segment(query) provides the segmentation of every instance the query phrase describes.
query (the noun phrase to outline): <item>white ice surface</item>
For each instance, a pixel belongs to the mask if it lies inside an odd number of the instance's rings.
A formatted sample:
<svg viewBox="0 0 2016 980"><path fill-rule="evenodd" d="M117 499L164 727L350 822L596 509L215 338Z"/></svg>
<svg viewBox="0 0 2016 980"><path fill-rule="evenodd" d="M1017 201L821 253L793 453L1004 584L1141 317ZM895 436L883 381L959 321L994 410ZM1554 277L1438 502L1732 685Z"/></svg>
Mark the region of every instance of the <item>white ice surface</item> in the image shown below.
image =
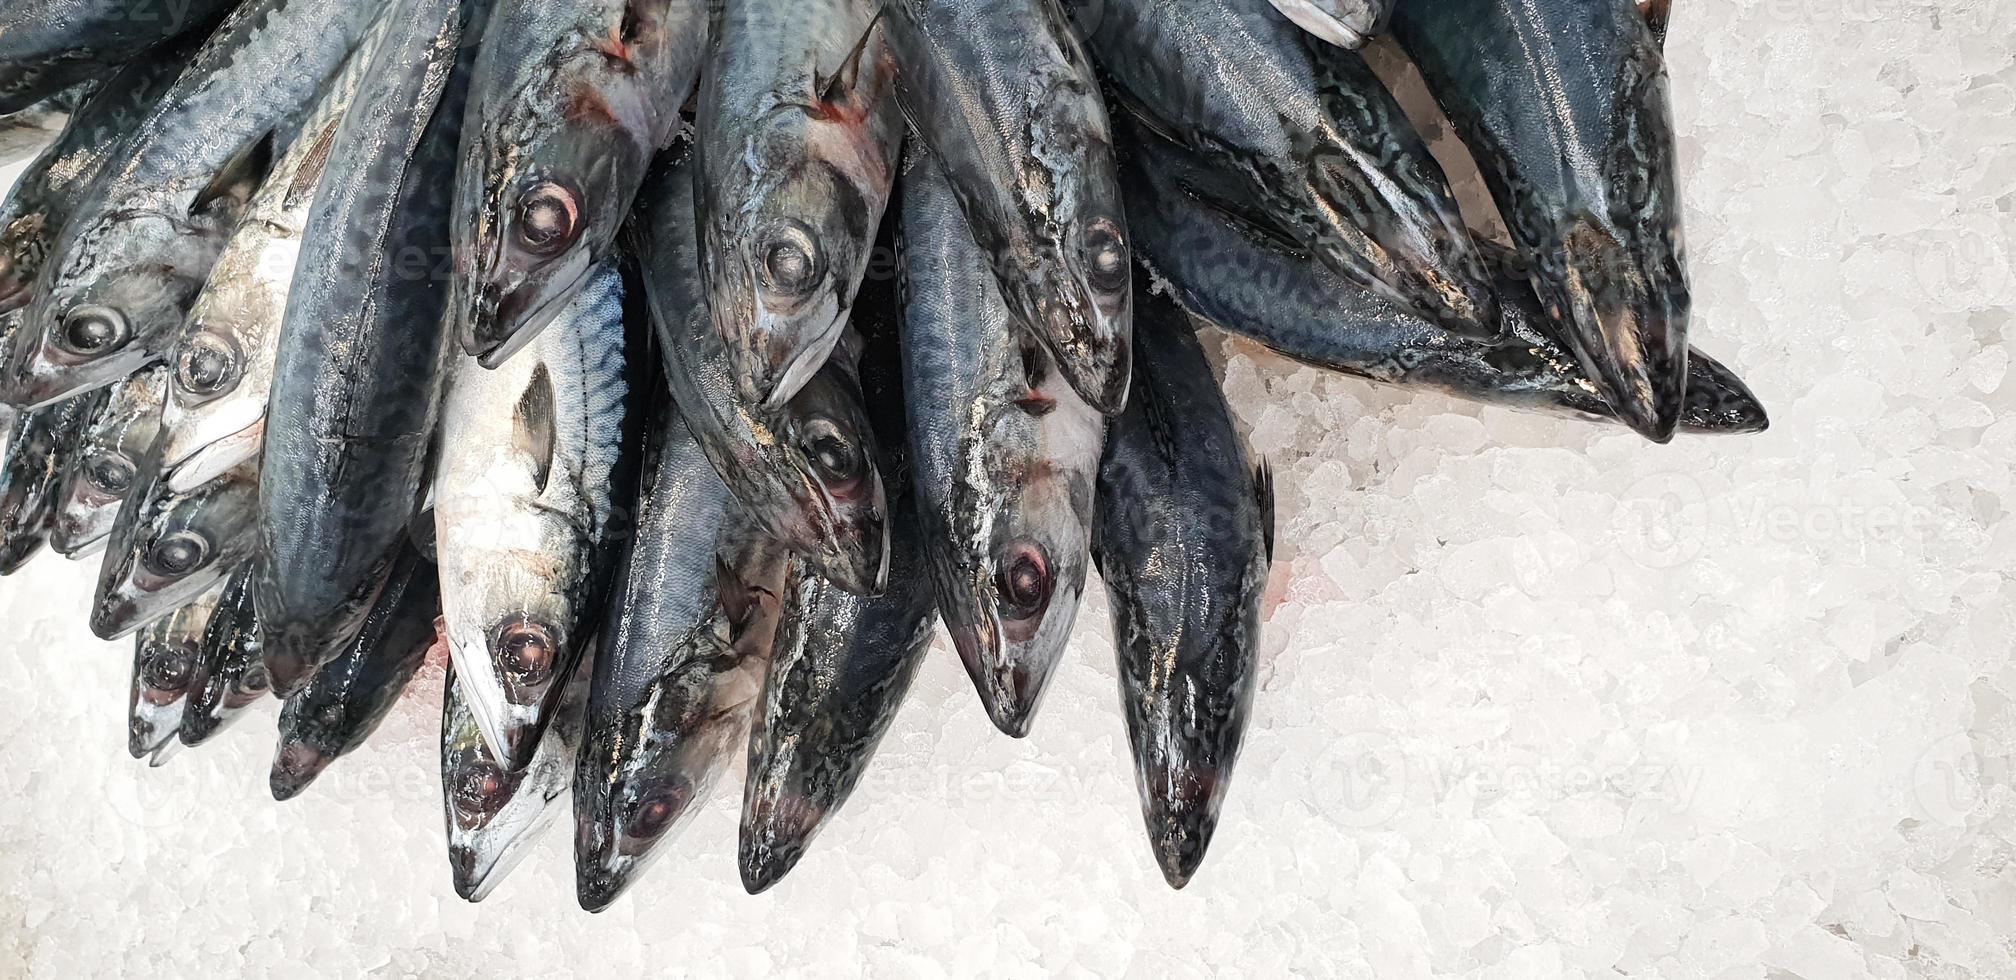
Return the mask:
<svg viewBox="0 0 2016 980"><path fill-rule="evenodd" d="M435 770L439 673L430 673L372 744L285 806L266 797L271 710L153 772L125 757L122 730L129 647L92 641L82 625L91 569L48 560L0 587L0 977L418 975L430 977L841 974L1279 975L1285 969L1356 977L2016 977L2016 795L2012 795L2016 385L2008 382L2016 240L2016 7L2001 0L1720 0L1678 4L1671 45L1702 346L1744 373L1774 412L1769 435L1652 447L1626 432L1490 410L1329 376L1227 344L1227 388L1278 477L1282 522L1256 719L1212 855L1187 892L1169 892L1148 858L1124 750L1103 596L1088 596L1079 637L1031 738L1015 743L991 731L949 649L936 649L869 779L795 874L756 899L736 883L732 785L630 896L599 917L575 908L564 825L483 906L464 906L448 887Z"/></svg>

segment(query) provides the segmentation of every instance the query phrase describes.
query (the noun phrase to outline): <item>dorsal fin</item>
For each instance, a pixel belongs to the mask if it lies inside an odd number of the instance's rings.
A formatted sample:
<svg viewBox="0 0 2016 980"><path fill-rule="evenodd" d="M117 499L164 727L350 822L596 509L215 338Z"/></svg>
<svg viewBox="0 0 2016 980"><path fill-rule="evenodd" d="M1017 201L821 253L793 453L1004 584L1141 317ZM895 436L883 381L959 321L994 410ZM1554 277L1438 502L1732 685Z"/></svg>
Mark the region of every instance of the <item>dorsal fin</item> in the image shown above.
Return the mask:
<svg viewBox="0 0 2016 980"><path fill-rule="evenodd" d="M235 153L193 199L189 209L189 216L196 216L218 201L232 198L241 203L250 197L270 171L274 160L274 132L268 131Z"/></svg>
<svg viewBox="0 0 2016 980"><path fill-rule="evenodd" d="M847 56L832 75L822 78L815 73L815 94L822 105L835 103L843 100L853 91L858 82L860 66L869 42L888 8L879 5L875 13Z"/></svg>
<svg viewBox="0 0 2016 980"><path fill-rule="evenodd" d="M758 618L766 598L771 598L768 590L747 581L723 557L716 555L716 591L719 603L731 626L731 635L737 636Z"/></svg>
<svg viewBox="0 0 2016 980"><path fill-rule="evenodd" d="M543 363L534 367L531 379L513 412L513 447L533 461L535 485L540 493L544 493L550 474L556 438L554 412L554 397L550 378Z"/></svg>
<svg viewBox="0 0 2016 980"><path fill-rule="evenodd" d="M300 164L296 168L291 182L286 193L285 206L291 209L314 195L325 170L338 126L338 121L331 121L313 136L313 140Z"/></svg>
<svg viewBox="0 0 2016 980"><path fill-rule="evenodd" d="M1258 507L1265 550L1269 563L1273 562L1275 546L1275 493L1274 480L1269 463L1263 459L1254 470L1255 496Z"/></svg>

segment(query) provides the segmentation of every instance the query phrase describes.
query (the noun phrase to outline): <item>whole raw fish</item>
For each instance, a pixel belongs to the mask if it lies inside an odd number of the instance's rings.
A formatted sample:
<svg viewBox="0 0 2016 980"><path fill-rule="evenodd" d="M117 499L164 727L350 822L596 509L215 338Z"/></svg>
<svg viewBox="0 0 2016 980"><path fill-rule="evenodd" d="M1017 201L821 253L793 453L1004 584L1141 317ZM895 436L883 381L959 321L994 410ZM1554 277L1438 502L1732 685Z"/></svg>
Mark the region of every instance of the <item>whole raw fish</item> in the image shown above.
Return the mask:
<svg viewBox="0 0 2016 980"><path fill-rule="evenodd" d="M276 800L290 800L299 794L334 761L362 746L396 704L437 638L440 593L435 567L409 547L402 551L362 628L340 655L322 667L302 688L288 697L280 715L278 741L269 776L269 789Z"/></svg>
<svg viewBox="0 0 2016 980"><path fill-rule="evenodd" d="M632 356L644 354L641 332L633 339L626 324L622 274L606 263L523 353L491 371L467 356L457 360L443 409L433 507L446 633L466 700L496 755L513 771L528 764L568 678L596 626L633 501L645 396L632 388Z"/></svg>
<svg viewBox="0 0 2016 980"><path fill-rule="evenodd" d="M21 405L39 405L117 381L165 354L248 198L326 83L335 75L380 9L380 0L250 0L227 19L113 154L113 158L66 222L32 294L7 376L0 378L0 398Z"/></svg>
<svg viewBox="0 0 2016 980"><path fill-rule="evenodd" d="M1092 65L1056 0L893 0L885 24L904 71L897 76L902 106L914 129L949 177L981 250L989 259L1005 301L1017 318L1048 348L1060 372L1088 404L1108 414L1120 411L1127 393L1132 262L1107 113Z"/></svg>
<svg viewBox="0 0 2016 980"><path fill-rule="evenodd" d="M775 619L783 555L736 520L731 496L675 413L661 414L656 458L648 462L636 533L611 597L593 669L584 743L573 784L577 897L583 909L605 909L643 870L697 801L703 801L744 731L746 712L759 693Z"/></svg>
<svg viewBox="0 0 2016 980"><path fill-rule="evenodd" d="M1106 421L1056 374L1051 356L1024 332L1002 297L942 171L924 158L910 167L904 179L902 236L905 267L902 343L910 447L928 570L956 649L992 721L1008 735L1024 736L1068 640L1088 571L1094 489Z"/></svg>
<svg viewBox="0 0 2016 980"><path fill-rule="evenodd" d="M745 398L736 382L737 360L730 343L713 329L699 261L700 244L691 199L694 168L690 157L674 154L662 159L649 178L627 237L640 265L669 386L683 420L746 513L791 550L810 559L824 577L853 592L878 592L886 575L887 530L885 486L872 462L877 451L848 356L834 357L787 403L774 411Z"/></svg>
<svg viewBox="0 0 2016 980"><path fill-rule="evenodd" d="M261 634L251 593L248 568L241 566L227 581L216 609L203 633L201 650L179 729L179 740L186 746L197 746L215 736L270 692L270 679L263 663Z"/></svg>
<svg viewBox="0 0 2016 980"><path fill-rule="evenodd" d="M1168 884L1181 889L1195 873L1213 836L1250 715L1255 684L1260 608L1273 546L1272 483L1264 467L1252 469L1217 380L1183 312L1166 298L1144 291L1136 297L1138 354L1128 411L1112 423L1100 471L1098 529L1094 549L1112 606L1121 695L1151 847Z"/></svg>
<svg viewBox="0 0 2016 980"><path fill-rule="evenodd" d="M1257 224L1313 255L1353 282L1450 329L1484 338L1495 338L1498 326L1492 284L1440 166L1397 102L1360 56L1316 44L1267 5L1251 0L1106 0L1094 8L1079 8L1089 47L1126 105L1152 127L1202 157L1227 178L1214 190L1235 203Z"/></svg>
<svg viewBox="0 0 2016 980"><path fill-rule="evenodd" d="M696 194L702 233L701 259L714 330L728 343L737 390L745 403L775 411L813 378L840 338L867 266L893 182L903 128L891 85L897 65L874 26L878 17L876 0L733 0L722 8L713 56L706 65L698 97Z"/></svg>
<svg viewBox="0 0 2016 980"><path fill-rule="evenodd" d="M69 452L57 507L48 540L54 551L76 559L102 545L112 528L125 495L132 489L141 463L155 442L167 379L165 367L147 369L108 390L104 405L86 427L78 444Z"/></svg>
<svg viewBox="0 0 2016 980"><path fill-rule="evenodd" d="M610 253L653 155L670 144L680 128L679 112L693 91L709 41L707 0L500 0L487 24L472 78L465 139L459 167L452 230L458 273L451 281L450 314L458 318L461 347L495 368L554 317Z"/></svg>
<svg viewBox="0 0 2016 980"><path fill-rule="evenodd" d="M1526 264L1543 308L1565 323L1569 347L1621 419L1654 441L1670 440L1686 409L1690 297L1682 231L1675 142L1666 68L1655 28L1633 0L1439 0L1398 5L1392 22L1395 35L1421 69L1428 86L1476 158Z"/></svg>
<svg viewBox="0 0 2016 980"><path fill-rule="evenodd" d="M289 695L353 639L374 602L421 500L450 348L445 323L449 212L469 71L488 0L408 0L373 50L371 69L336 135L304 230L269 399L260 488L256 593L275 690Z"/></svg>

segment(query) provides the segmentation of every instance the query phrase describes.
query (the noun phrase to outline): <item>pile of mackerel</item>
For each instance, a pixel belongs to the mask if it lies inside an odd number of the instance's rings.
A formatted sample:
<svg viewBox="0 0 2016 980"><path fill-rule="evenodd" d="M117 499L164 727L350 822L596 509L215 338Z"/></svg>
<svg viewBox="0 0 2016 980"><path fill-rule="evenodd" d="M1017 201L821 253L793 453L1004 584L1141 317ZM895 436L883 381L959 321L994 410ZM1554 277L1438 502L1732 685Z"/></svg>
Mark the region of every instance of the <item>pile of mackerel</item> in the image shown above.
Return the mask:
<svg viewBox="0 0 2016 980"><path fill-rule="evenodd" d="M571 799L579 903L597 911L619 896L743 751L739 872L752 893L781 879L858 783L942 622L989 719L1009 736L1027 735L1095 569L1110 596L1120 693L1153 860L1181 888L1207 853L1251 712L1262 595L1273 552L1272 480L1249 456L1195 330L1209 324L1298 360L1369 380L1628 426L1649 438L1762 431L1766 413L1736 375L1688 345L1689 308L1660 6L1624 0L979 0L13 0L0 9L0 113L67 117L0 207L0 397L7 422L0 485L0 566L12 573L42 549L102 560L89 626L101 638L135 637L129 749L154 763L209 738L270 695L283 699L270 787L287 800L369 737L434 650L448 661L440 762L453 885L477 901ZM1510 240L1472 233L1434 156L1356 47L1376 38L1411 59L1484 177Z"/></svg>

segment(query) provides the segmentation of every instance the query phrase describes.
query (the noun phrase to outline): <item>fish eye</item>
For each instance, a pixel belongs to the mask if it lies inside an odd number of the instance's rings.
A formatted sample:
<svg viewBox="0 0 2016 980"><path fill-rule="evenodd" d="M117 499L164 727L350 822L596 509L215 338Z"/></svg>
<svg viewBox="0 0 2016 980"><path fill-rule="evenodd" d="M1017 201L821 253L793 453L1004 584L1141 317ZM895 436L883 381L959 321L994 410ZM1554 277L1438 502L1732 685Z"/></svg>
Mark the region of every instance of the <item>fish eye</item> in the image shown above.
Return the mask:
<svg viewBox="0 0 2016 980"><path fill-rule="evenodd" d="M862 477L865 463L859 446L845 435L835 423L825 418L815 418L806 428L801 447L823 483L837 489L848 489Z"/></svg>
<svg viewBox="0 0 2016 980"><path fill-rule="evenodd" d="M131 488L135 475L135 468L131 462L119 455L107 455L89 461L84 472L85 479L95 489L109 495L123 495Z"/></svg>
<svg viewBox="0 0 2016 980"><path fill-rule="evenodd" d="M486 759L471 760L458 774L454 793L456 809L467 817L479 818L498 809L508 797L512 788L510 776L494 763Z"/></svg>
<svg viewBox="0 0 2016 980"><path fill-rule="evenodd" d="M760 271L765 288L787 298L803 297L814 289L823 275L823 264L819 248L808 230L794 223L784 223L771 230L759 244Z"/></svg>
<svg viewBox="0 0 2016 980"><path fill-rule="evenodd" d="M546 678L554 669L557 659L557 644L551 630L539 623L521 619L506 624L499 629L495 642L497 662L521 683L535 683Z"/></svg>
<svg viewBox="0 0 2016 980"><path fill-rule="evenodd" d="M117 310L101 305L81 305L70 310L62 320L56 339L58 345L73 354L89 356L117 349L125 343L128 337L129 328L126 318Z"/></svg>
<svg viewBox="0 0 2016 980"><path fill-rule="evenodd" d="M338 729L344 727L347 719L347 712L342 704L333 702L324 705L317 709L314 716L314 722L316 726L326 729Z"/></svg>
<svg viewBox="0 0 2016 980"><path fill-rule="evenodd" d="M1117 292L1126 288L1130 281L1130 255L1128 247L1117 225L1110 220L1101 218L1087 228L1084 244L1084 254L1088 280L1097 289L1103 292Z"/></svg>
<svg viewBox="0 0 2016 980"><path fill-rule="evenodd" d="M690 788L681 780L675 785L654 791L632 800L628 806L624 826L629 836L642 838L655 838L663 833L683 810L690 795Z"/></svg>
<svg viewBox="0 0 2016 980"><path fill-rule="evenodd" d="M1019 542L1010 546L997 564L995 585L1003 610L1017 621L1034 618L1046 609L1054 586L1054 580L1042 549L1032 543Z"/></svg>
<svg viewBox="0 0 2016 980"><path fill-rule="evenodd" d="M551 180L541 180L522 191L517 204L516 229L520 243L527 250L542 256L553 256L573 243L579 228L580 200L572 189Z"/></svg>
<svg viewBox="0 0 2016 980"><path fill-rule="evenodd" d="M147 554L145 563L150 570L163 577L178 577L188 574L201 566L209 556L209 542L202 536L192 531L181 531L166 536L154 544Z"/></svg>
<svg viewBox="0 0 2016 980"><path fill-rule="evenodd" d="M181 390L195 396L209 396L223 393L235 385L239 376L239 358L229 342L211 334L202 334L192 339L182 350L176 365L176 383Z"/></svg>
<svg viewBox="0 0 2016 980"><path fill-rule="evenodd" d="M254 663L249 666L241 676L238 686L243 691L254 694L264 693L270 686L270 677L262 664Z"/></svg>
<svg viewBox="0 0 2016 980"><path fill-rule="evenodd" d="M196 659L194 651L181 644L160 644L152 649L142 664L141 675L142 682L148 689L170 693L182 691L192 678Z"/></svg>

